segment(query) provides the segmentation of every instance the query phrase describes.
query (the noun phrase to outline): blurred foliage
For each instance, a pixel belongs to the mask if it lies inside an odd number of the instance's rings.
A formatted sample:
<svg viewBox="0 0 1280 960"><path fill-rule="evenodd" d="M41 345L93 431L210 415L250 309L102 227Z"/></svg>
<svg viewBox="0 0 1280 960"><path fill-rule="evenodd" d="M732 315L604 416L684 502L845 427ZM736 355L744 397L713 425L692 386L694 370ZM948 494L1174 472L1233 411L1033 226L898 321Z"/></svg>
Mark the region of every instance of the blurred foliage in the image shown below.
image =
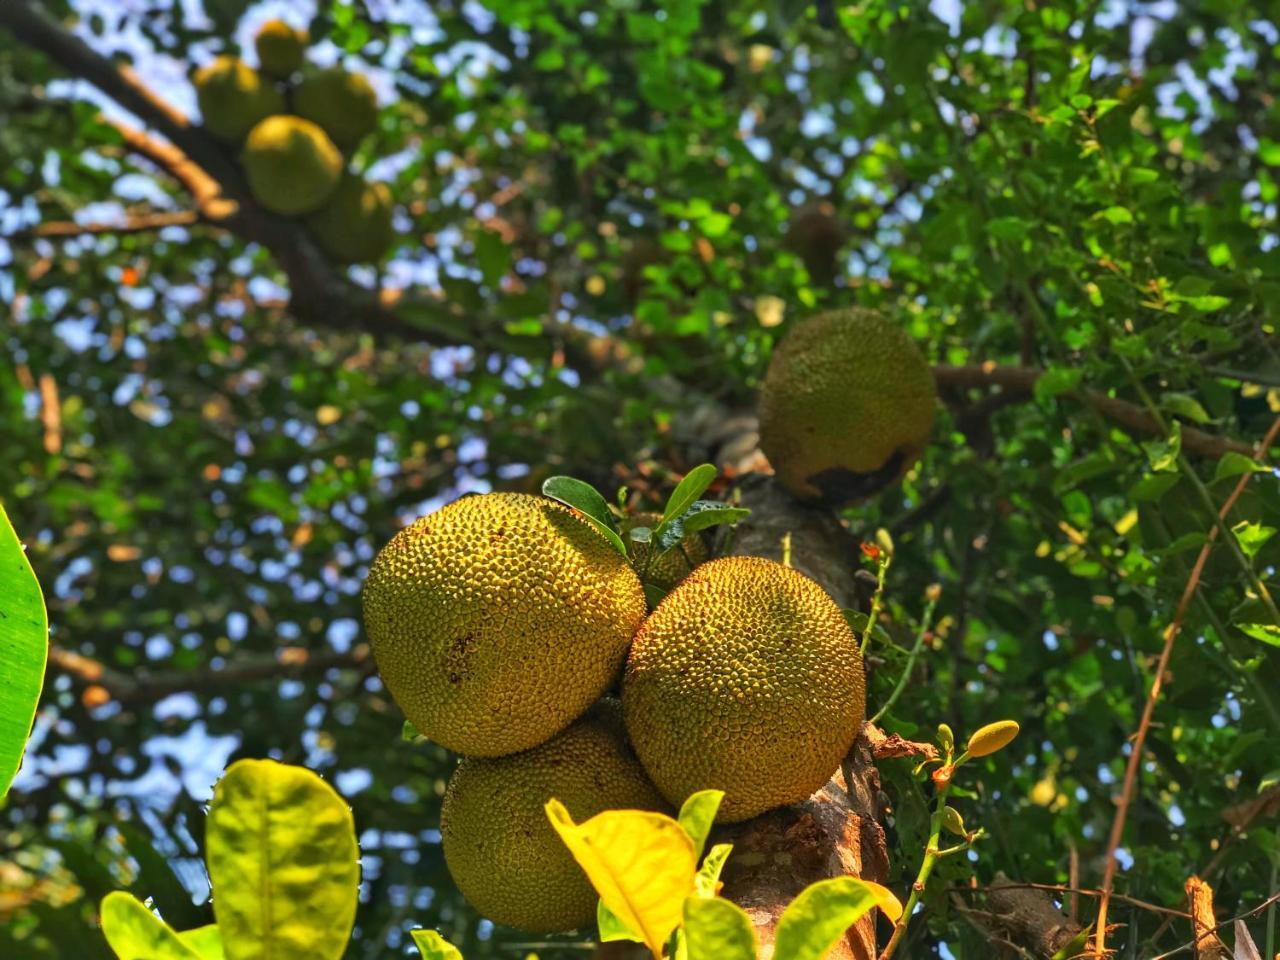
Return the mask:
<svg viewBox="0 0 1280 960"><path fill-rule="evenodd" d="M266 252L206 226L0 242L0 301L11 305L0 368L0 490L48 594L54 643L130 676L204 670L285 647L342 652L358 642L359 584L372 554L403 522L465 489L532 488L554 472L614 485L638 463L657 487L693 463L672 439L675 416L708 401L748 408L775 337L815 308L855 303L893 310L937 364L1024 364L1049 369L1031 401L1006 405L952 388L926 459L895 489L847 513L855 532L887 527L896 541L885 628L905 649L929 583L942 584L931 643L886 723L905 735L1014 717L1024 730L1012 751L976 762L958 803L967 824L988 830L976 863L943 862L906 955L987 955L945 890L969 872L1062 884L1075 850L1084 886L1099 883L1114 798L1162 636L1203 537L1242 462L1187 461L1158 438L1134 438L1069 393L1082 385L1215 433L1256 441L1280 409L1278 195L1280 13L1248 2L866 3L836 8L834 25L800 2L323 2L308 26L324 52L372 75L385 103L378 130L354 158L393 186L400 244L383 270L352 269L355 281L431 292L506 341L431 348L297 325L282 307L284 277ZM26 768L0 817L0 955L106 957L93 906L117 885L154 898L176 928L209 923L200 809L227 758L268 756L308 765L332 779L353 805L365 869L352 958L411 952L408 929L437 926L470 957L521 957L530 938L480 922L447 882L436 827L449 757L427 745L399 743L400 716L375 679L357 667L122 703L51 672ZM1210 864L1224 915L1253 907L1275 888L1280 846L1274 819L1234 834L1222 814L1280 777L1280 650L1236 624L1275 624L1258 587L1276 589L1280 488L1266 472L1254 478L1227 525L1249 524L1215 547L1171 664L1123 847L1119 890L1166 906L1180 905L1185 876ZM177 185L125 151L88 90L0 33L0 233L20 234L41 221L91 221L190 207ZM128 60L164 95L187 107L186 71L246 37L281 5L213 2L79 0L48 5L98 50ZM901 760L883 767L895 808L892 888L905 890L923 847L928 801ZM812 280L786 237L791 211L825 201L845 227L838 276ZM1118 903L1115 942L1144 957L1187 940L1157 915ZM617 339L630 358L599 373L555 348L566 324ZM907 654L881 647L870 702L887 697Z"/></svg>

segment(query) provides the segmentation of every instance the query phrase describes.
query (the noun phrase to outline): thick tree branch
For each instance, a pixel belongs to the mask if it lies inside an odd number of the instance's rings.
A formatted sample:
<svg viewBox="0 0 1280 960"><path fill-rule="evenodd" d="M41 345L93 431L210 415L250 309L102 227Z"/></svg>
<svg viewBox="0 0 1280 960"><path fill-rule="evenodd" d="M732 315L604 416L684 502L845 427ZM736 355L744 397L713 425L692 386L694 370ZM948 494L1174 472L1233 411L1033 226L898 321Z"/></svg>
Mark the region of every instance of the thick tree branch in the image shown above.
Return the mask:
<svg viewBox="0 0 1280 960"><path fill-rule="evenodd" d="M940 387L971 388L1000 387L1009 397L1030 397L1043 371L1030 368L1002 366L989 363L975 366L938 366L934 368L935 379ZM1079 389L1067 394L1099 410L1102 415L1133 432L1160 435L1164 432L1154 417L1140 407L1090 389ZM1228 452L1237 452L1250 457L1255 452L1249 444L1221 437L1184 425L1182 429L1182 449L1189 454L1211 458L1219 458Z"/></svg>
<svg viewBox="0 0 1280 960"><path fill-rule="evenodd" d="M7 235L4 239L14 241L40 238L53 239L67 239L104 234L121 235L149 232L173 226L190 226L200 221L200 214L194 210L148 213L131 216L119 223L98 222L86 223L71 221L51 221L38 224L30 228Z"/></svg>
<svg viewBox="0 0 1280 960"><path fill-rule="evenodd" d="M202 691L260 681L277 681L285 678L320 673L336 668L356 669L366 673L372 671L374 666L369 646L361 644L344 653L332 652L313 652L301 647L283 647L273 655L237 657L220 667L150 673L126 673L107 666L99 661L55 645L50 646L48 664L51 669L70 676L74 683L86 689L101 688L89 699L104 703L113 700L125 705L152 703L172 694L189 691Z"/></svg>

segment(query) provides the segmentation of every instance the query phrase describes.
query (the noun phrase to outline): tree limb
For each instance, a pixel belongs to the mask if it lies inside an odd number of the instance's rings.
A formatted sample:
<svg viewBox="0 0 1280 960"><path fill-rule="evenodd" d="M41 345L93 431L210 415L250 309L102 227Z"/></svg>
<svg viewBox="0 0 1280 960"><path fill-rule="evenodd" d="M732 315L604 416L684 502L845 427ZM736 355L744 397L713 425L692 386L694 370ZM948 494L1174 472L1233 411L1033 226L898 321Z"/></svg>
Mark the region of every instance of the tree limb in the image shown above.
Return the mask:
<svg viewBox="0 0 1280 960"><path fill-rule="evenodd" d="M373 670L374 664L368 645L360 644L345 652L314 652L301 647L283 647L271 655L247 655L230 660L224 666L150 673L124 673L93 659L55 645L49 646L48 667L72 678L73 682L87 689L100 688L90 699L92 706L114 701L127 705L152 703L172 694L195 690L206 691L214 688L319 673L336 668L353 668L367 673Z"/></svg>
<svg viewBox="0 0 1280 960"><path fill-rule="evenodd" d="M1198 876L1193 875L1186 880L1184 887L1189 903L1195 940L1195 960L1229 960L1228 951L1216 934L1217 923L1214 916L1213 891L1209 884Z"/></svg>
<svg viewBox="0 0 1280 960"><path fill-rule="evenodd" d="M119 223L98 222L84 223L73 221L50 221L7 235L4 239L14 241L38 238L55 239L69 239L85 236L109 234L116 235L143 233L174 226L190 226L200 221L200 214L195 209L169 212L158 212L134 215Z"/></svg>

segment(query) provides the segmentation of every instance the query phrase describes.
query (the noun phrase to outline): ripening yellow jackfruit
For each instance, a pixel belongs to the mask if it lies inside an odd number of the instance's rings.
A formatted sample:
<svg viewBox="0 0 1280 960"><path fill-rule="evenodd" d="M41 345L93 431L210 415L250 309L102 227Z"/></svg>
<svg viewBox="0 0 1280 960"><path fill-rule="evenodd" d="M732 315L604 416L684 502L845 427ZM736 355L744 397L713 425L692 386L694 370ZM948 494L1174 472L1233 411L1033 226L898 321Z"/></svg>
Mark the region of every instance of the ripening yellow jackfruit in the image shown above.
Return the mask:
<svg viewBox="0 0 1280 960"><path fill-rule="evenodd" d="M604 701L580 721L539 747L504 758L463 758L451 779L443 803L441 818L443 850L449 871L460 892L483 915L498 923L541 934L588 927L594 923L598 896L549 821L543 807L552 797L563 802L577 823L607 809L664 809L665 805L626 743L616 702Z"/></svg>
<svg viewBox="0 0 1280 960"><path fill-rule="evenodd" d="M342 154L318 126L302 118L288 115L274 115L253 126L246 139L242 159L250 189L257 201L265 208L281 215L296 216L313 212L322 207L336 187L343 168Z"/></svg>
<svg viewBox="0 0 1280 960"><path fill-rule="evenodd" d="M370 183L355 174L344 175L326 204L309 219L308 223L323 249L337 261L345 263L374 263L382 258L394 240L392 195L386 184L378 182Z"/></svg>
<svg viewBox="0 0 1280 960"><path fill-rule="evenodd" d="M594 529L567 508L547 498L515 493L493 493L462 498L404 528L379 552L370 569L363 592L365 622L380 673L394 699L422 735L458 753L493 758L542 744L582 714L618 676L630 641L646 612L642 585L627 561Z"/></svg>
<svg viewBox="0 0 1280 960"><path fill-rule="evenodd" d="M301 68L309 40L308 30L296 29L282 19L273 19L263 24L255 36L254 41L261 71L269 76L280 79L286 79Z"/></svg>
<svg viewBox="0 0 1280 960"><path fill-rule="evenodd" d="M909 334L872 310L852 309L821 314L798 324L775 349L759 394L760 443L780 482L797 498L840 504L870 496L902 476L921 454L932 429L936 396L933 373Z"/></svg>
<svg viewBox="0 0 1280 960"><path fill-rule="evenodd" d="M838 606L816 582L795 570L761 557L726 557L701 565L671 591L645 622L632 644L624 679L622 699L627 732L644 767L666 799L677 806L698 789L720 789L726 792L717 820L728 822L745 820L773 808L805 799L827 782L856 738L865 717L865 680L857 640Z"/></svg>
<svg viewBox="0 0 1280 960"><path fill-rule="evenodd" d="M647 543L632 543L632 564L643 582L654 585L663 591L669 591L697 566L709 560L709 551L705 539L697 532L685 537L679 545L660 555ZM654 512L641 512L623 519L620 524L624 539L627 532L637 526L644 526L654 530L661 521L661 514Z"/></svg>
<svg viewBox="0 0 1280 960"><path fill-rule="evenodd" d="M193 80L203 126L219 139L238 144L252 128L263 119L284 109L284 99L280 92L252 68L237 58L223 55L194 73Z"/></svg>
<svg viewBox="0 0 1280 960"><path fill-rule="evenodd" d="M348 71L339 66L307 73L293 91L292 100L295 112L319 125L342 150L348 150L375 129L378 109L376 92L364 75Z"/></svg>

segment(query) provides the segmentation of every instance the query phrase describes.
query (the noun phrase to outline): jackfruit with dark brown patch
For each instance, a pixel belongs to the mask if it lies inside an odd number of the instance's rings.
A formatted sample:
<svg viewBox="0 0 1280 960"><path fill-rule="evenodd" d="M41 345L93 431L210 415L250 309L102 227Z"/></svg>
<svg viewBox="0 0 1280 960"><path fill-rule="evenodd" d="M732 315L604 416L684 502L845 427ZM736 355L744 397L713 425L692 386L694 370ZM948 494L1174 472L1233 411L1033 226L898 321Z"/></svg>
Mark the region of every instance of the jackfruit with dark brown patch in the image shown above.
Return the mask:
<svg viewBox="0 0 1280 960"><path fill-rule="evenodd" d="M378 109L376 92L364 75L336 66L307 73L292 92L292 102L295 112L320 126L342 150L349 151L376 128Z"/></svg>
<svg viewBox="0 0 1280 960"><path fill-rule="evenodd" d="M223 56L195 72L192 78L204 128L219 139L232 143L240 143L254 126L267 117L285 110L284 98L276 88L251 67L235 57Z"/></svg>
<svg viewBox="0 0 1280 960"><path fill-rule="evenodd" d="M838 255L847 238L845 228L837 217L834 205L828 201L818 201L798 207L792 215L784 241L786 247L800 256L813 282L826 287L832 284L839 271Z"/></svg>
<svg viewBox="0 0 1280 960"><path fill-rule="evenodd" d="M255 36L254 43L261 71L268 76L283 80L289 78L302 67L309 38L308 30L293 27L284 20L274 19L263 24Z"/></svg>
<svg viewBox="0 0 1280 960"><path fill-rule="evenodd" d="M906 332L874 311L856 308L820 314L795 326L775 349L759 394L760 444L779 481L797 498L836 505L866 498L899 479L923 452L932 428L937 395L932 371L915 343Z"/></svg>
<svg viewBox="0 0 1280 960"><path fill-rule="evenodd" d="M342 155L320 127L300 117L288 115L274 115L260 122L249 132L241 157L250 189L258 203L268 210L286 216L299 216L314 212L323 206L335 189L343 168Z"/></svg>
<svg viewBox="0 0 1280 960"><path fill-rule="evenodd" d="M627 540L631 549L631 561L642 581L655 586L664 592L669 591L696 567L709 559L710 553L705 539L700 533L696 532L685 537L679 544L663 554L659 554L652 544ZM654 512L641 512L626 517L619 524L624 537L633 528L642 526L654 531L661 520L661 514Z"/></svg>
<svg viewBox="0 0 1280 960"><path fill-rule="evenodd" d="M392 196L387 184L378 182L367 182L357 175L345 173L326 204L309 219L308 223L321 246L334 260L344 263L375 263L380 261L394 240Z"/></svg>
<svg viewBox="0 0 1280 960"><path fill-rule="evenodd" d="M627 561L594 529L567 508L547 498L513 493L493 493L462 498L404 528L382 549L371 566L363 591L365 622L380 673L393 697L421 735L462 754L490 757L518 752L545 742L579 717L619 675L629 644L646 611L642 585Z"/></svg>
<svg viewBox="0 0 1280 960"><path fill-rule="evenodd" d="M728 823L748 819L776 807L803 800L826 784L859 733L865 714L865 682L859 644L836 602L813 580L793 569L760 557L727 557L702 564L672 590L643 624L631 647L621 694L627 731L643 766L667 800L677 806L698 789L720 789L726 791L717 819Z"/></svg>
<svg viewBox="0 0 1280 960"><path fill-rule="evenodd" d="M553 797L564 804L576 823L608 809L664 810L665 804L626 743L616 702L605 701L574 725L539 747L503 758L468 758L461 761L449 784L442 806L441 828L445 860L457 888L478 912L495 922L539 934L590 927L595 921L598 895L550 823L543 807Z"/></svg>

